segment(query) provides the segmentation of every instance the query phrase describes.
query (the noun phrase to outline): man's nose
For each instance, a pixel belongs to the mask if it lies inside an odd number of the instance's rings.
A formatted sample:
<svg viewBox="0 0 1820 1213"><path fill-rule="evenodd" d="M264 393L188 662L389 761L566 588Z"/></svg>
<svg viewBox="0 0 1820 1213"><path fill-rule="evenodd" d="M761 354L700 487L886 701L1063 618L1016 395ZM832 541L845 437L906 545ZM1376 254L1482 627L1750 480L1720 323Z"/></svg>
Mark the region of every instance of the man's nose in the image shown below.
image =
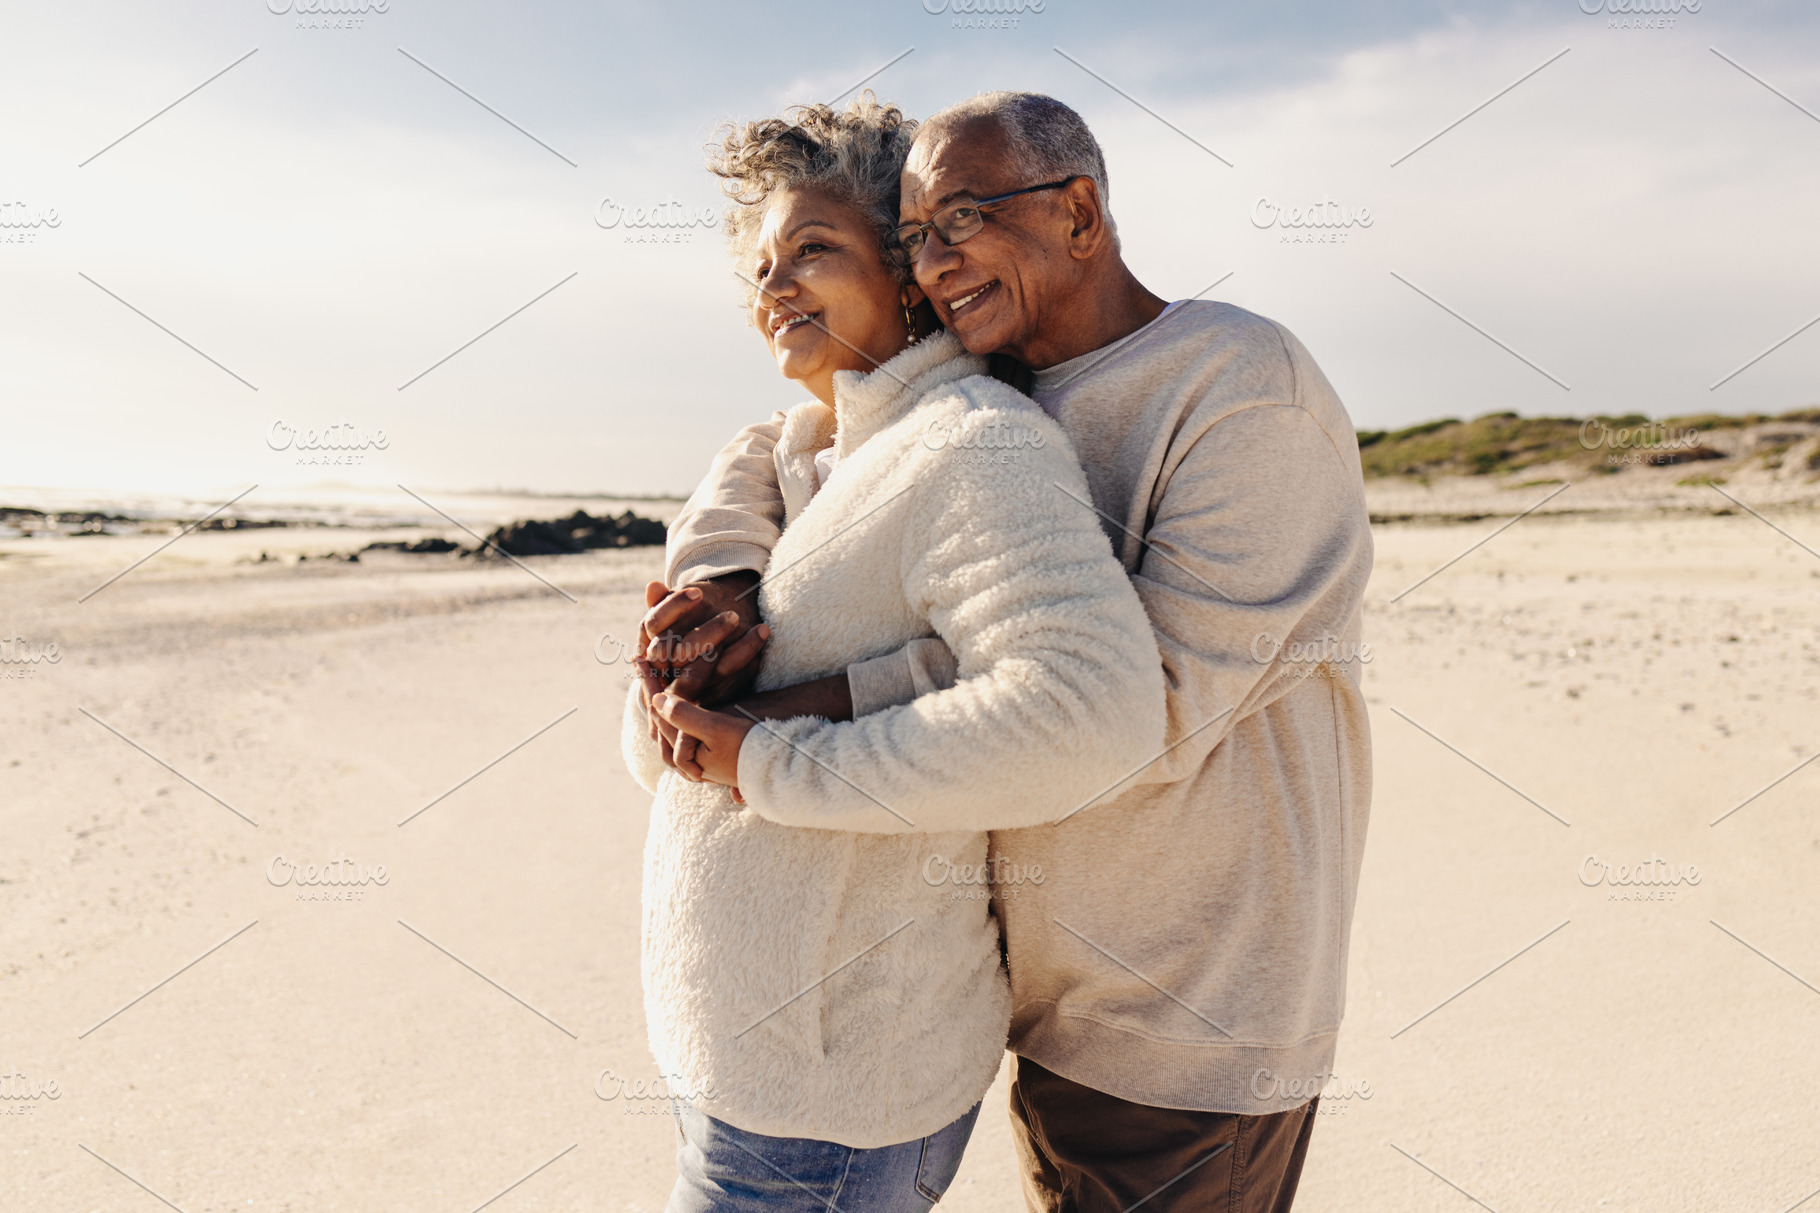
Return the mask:
<svg viewBox="0 0 1820 1213"><path fill-rule="evenodd" d="M938 282L943 275L959 267L963 259L960 253L931 228L913 260L911 268L918 284L926 290Z"/></svg>

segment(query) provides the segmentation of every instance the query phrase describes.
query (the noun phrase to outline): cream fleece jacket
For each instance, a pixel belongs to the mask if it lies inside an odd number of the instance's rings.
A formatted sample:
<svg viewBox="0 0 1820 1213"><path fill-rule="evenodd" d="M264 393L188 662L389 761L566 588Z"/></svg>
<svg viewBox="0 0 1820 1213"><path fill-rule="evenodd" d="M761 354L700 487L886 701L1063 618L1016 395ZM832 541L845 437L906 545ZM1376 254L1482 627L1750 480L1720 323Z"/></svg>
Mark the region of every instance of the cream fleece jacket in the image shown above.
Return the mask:
<svg viewBox="0 0 1820 1213"><path fill-rule="evenodd" d="M1154 627L1167 681L1168 751L1112 796L1076 813L1102 786L1083 780L1054 801L1056 824L1033 827L1022 813L990 814L994 856L1011 882L998 891L1014 998L1010 1048L1071 1079L1129 1100L1156 1106L1256 1114L1300 1105L1285 1077L1319 1086L1330 1069L1344 1002L1347 947L1370 801L1370 731L1360 686L1361 603L1373 555L1355 435L1345 409L1303 345L1278 324L1225 304L1186 301L1123 340L1037 374L1032 395L1076 443L1096 507ZM670 530L668 581L675 586L737 569L766 570L783 508L769 458L780 428L776 417L735 437ZM928 639L848 669L857 715L967 680ZM887 826L855 796L834 794L765 810L775 820L805 827L869 830Z"/></svg>
<svg viewBox="0 0 1820 1213"><path fill-rule="evenodd" d="M702 1110L749 1131L875 1147L916 1139L948 1125L983 1096L1003 1056L1010 1006L997 929L979 889L953 880L987 863L986 819L1042 822L1076 786L1109 783L1160 748L1164 728L1163 669L1141 605L1085 499L1086 483L1062 429L943 332L914 345L869 376L837 375L835 411L812 401L783 415L768 476L785 524L759 595L771 629L759 689L812 679L931 637L957 658L958 683L849 724L807 717L753 728L743 743L738 770L744 811L718 786L685 782L659 764L634 690L621 737L629 768L656 795L645 853L643 971L652 1052L673 1082L708 1096ZM865 819L865 831L792 828L775 819L827 811ZM981 437L1020 442L1015 462L982 457ZM834 470L817 493L814 454L833 441Z"/></svg>

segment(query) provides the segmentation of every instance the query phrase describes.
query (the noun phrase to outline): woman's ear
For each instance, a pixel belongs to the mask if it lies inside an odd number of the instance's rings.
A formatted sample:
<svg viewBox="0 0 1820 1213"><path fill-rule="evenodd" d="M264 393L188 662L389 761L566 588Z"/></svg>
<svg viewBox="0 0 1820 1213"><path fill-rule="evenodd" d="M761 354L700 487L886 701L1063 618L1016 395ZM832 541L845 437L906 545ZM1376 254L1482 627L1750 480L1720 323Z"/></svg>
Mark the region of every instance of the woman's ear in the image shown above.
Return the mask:
<svg viewBox="0 0 1820 1213"><path fill-rule="evenodd" d="M907 308L914 309L926 301L926 296L921 287L912 280L903 287L902 301Z"/></svg>

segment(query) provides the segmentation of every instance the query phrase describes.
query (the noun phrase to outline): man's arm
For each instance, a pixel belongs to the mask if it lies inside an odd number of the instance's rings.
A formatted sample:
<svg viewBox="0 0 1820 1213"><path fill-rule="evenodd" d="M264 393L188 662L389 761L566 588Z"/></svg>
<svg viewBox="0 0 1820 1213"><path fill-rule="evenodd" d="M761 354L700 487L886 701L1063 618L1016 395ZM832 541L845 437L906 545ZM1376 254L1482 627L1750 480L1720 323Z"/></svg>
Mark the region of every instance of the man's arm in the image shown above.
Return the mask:
<svg viewBox="0 0 1820 1213"><path fill-rule="evenodd" d="M1164 666L1171 748L1129 785L1172 782L1193 776L1232 727L1313 673L1310 663L1285 660L1290 645L1344 639L1369 577L1372 549L1367 516L1345 460L1307 412L1286 404L1244 410L1209 428L1174 469L1146 537L1146 551L1132 579L1152 623ZM846 675L820 681L847 684L851 715L835 715L817 708L814 698L780 705L798 710L754 712L765 720L820 713L832 720L857 719L956 685L956 660L943 639L929 638L849 668Z"/></svg>
<svg viewBox="0 0 1820 1213"><path fill-rule="evenodd" d="M784 502L777 480L774 451L783 431L785 413L776 411L770 419L744 427L717 454L702 481L669 526L664 583L680 588L741 570L762 574L784 525Z"/></svg>
<svg viewBox="0 0 1820 1213"><path fill-rule="evenodd" d="M1218 381L1201 414L1223 419L1185 434L1169 456L1133 582L1156 634L1165 676L1170 748L1126 786L1172 782L1193 776L1234 726L1314 674L1317 662L1289 660L1293 645L1319 652L1322 640L1344 641L1356 624L1373 550L1356 453L1336 446L1335 432L1350 441L1351 428L1330 385L1300 343L1284 332L1280 358L1261 384L1253 375ZM929 639L848 669L854 719L955 686L955 660L941 639ZM1236 410L1217 393L1244 390L1257 404ZM1342 651L1338 665L1357 675L1357 656Z"/></svg>
<svg viewBox="0 0 1820 1213"><path fill-rule="evenodd" d="M759 623L755 589L783 525L784 506L776 475L774 453L786 416L778 411L767 420L744 427L716 455L707 474L667 528L664 593L651 595L639 631L639 650L664 682L679 681L672 689L689 699L721 703L748 690L758 670L756 662L719 669L717 640L703 629L721 630L716 618L730 611L741 638Z"/></svg>
<svg viewBox="0 0 1820 1213"><path fill-rule="evenodd" d="M734 778L752 809L778 824L874 833L1019 828L1053 820L1081 799L1110 788L1160 748L1164 715L1162 670L1142 607L1092 511L1068 498L1086 496L1086 482L1058 430L1052 443L1025 453L1025 462L1013 466L974 464L931 453L928 467L913 469L919 492L902 497L903 589L915 614L926 619L958 659L955 685L849 723L808 718L744 726L682 704L671 718L706 728L711 747L726 733L719 764L737 754ZM999 422L984 408L967 419L983 427Z"/></svg>
<svg viewBox="0 0 1820 1213"><path fill-rule="evenodd" d="M769 420L744 427L715 457L706 476L667 528L665 581L648 587L647 610L639 625L640 678L637 699L645 710L648 739L663 763L693 781L703 778L692 737L681 735L650 709L652 696L664 688L695 703L724 704L748 694L759 669L757 649L769 635L758 619L757 584L783 526L785 510L773 456L786 416L777 411ZM773 692L752 702L749 711L770 718L835 712L849 702L843 680L836 676L795 693Z"/></svg>
<svg viewBox="0 0 1820 1213"><path fill-rule="evenodd" d="M779 411L768 420L745 427L716 456L707 475L670 525L666 557L666 585L675 588L650 608L641 627L640 648L658 670L679 670L669 688L683 698L712 705L738 699L742 708L761 719L784 719L800 715L817 715L843 721L912 699L916 694L954 684L954 658L939 638L915 642L904 650L855 665L847 675L836 675L754 696L746 694L758 663L723 670L717 657L702 656L715 647L709 635L717 616L729 610L737 612L737 636L758 624L755 588L783 526L784 506L773 455L786 415Z"/></svg>
<svg viewBox="0 0 1820 1213"><path fill-rule="evenodd" d="M1191 778L1235 726L1314 674L1314 663L1289 659L1329 638L1342 641L1353 626L1370 567L1372 544L1358 476L1309 412L1295 405L1265 403L1231 413L1190 440L1167 477L1132 583L1143 605L1161 657L1168 728L1165 744L1129 764L1152 760L1107 792ZM943 720L955 680L954 666L943 663L915 678L897 668L947 648L938 640L914 642L901 651L852 667L854 718L874 724L863 743L837 731L803 731L800 720L776 732L751 728L727 740L739 747L739 780L755 783L785 755L776 743L826 745L789 774L807 790L787 798L759 783L753 808L782 824L879 832L905 828L868 800L901 807L891 796L894 780L907 804L919 786L900 768L915 765L913 745L923 719ZM998 747L1018 722L1012 699L996 699L990 712L976 712L975 729L994 719L992 742L956 743L953 753ZM1021 743L1058 768L1072 760L1067 741L1031 735ZM1011 828L1032 824L993 805L973 828ZM863 678L879 699L878 716L862 712L862 671L882 664L889 672ZM905 810L921 829L961 828L947 817ZM853 791L813 784L823 765L852 781ZM754 748L773 757L756 768L744 752Z"/></svg>

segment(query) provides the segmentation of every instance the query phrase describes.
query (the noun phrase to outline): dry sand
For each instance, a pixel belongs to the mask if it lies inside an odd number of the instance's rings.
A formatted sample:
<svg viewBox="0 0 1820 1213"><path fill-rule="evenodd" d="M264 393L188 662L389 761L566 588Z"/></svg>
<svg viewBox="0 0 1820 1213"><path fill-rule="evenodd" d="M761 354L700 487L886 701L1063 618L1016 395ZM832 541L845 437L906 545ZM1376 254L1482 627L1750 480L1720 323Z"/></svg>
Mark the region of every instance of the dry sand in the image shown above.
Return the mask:
<svg viewBox="0 0 1820 1213"><path fill-rule="evenodd" d="M0 629L62 658L0 670L0 1074L0 1209L74 1211L163 1208L136 1182L189 1213L217 1210L473 1210L523 1178L488 1209L659 1212L670 1185L673 1132L658 1100L627 1098L623 1082L651 1084L637 971L639 857L648 802L620 767L615 736L628 639L657 552L604 552L526 562L577 602L509 564L430 557L249 565L256 552L359 547L367 533L194 533L78 606L77 598L160 542L149 535L0 542ZM1498 524L1384 524L1366 621L1377 777L1337 1074L1351 1094L1322 1108L1298 1210L1454 1211L1484 1205L1499 1210L1784 1211L1820 1184L1820 761L1711 826L1714 820L1820 747L1820 559L1745 513L1527 518L1401 599L1392 598ZM945 1209L1018 1210L1000 1080ZM305 901L270 879L276 861L386 867L350 901ZM1700 876L1639 901L1582 881L1587 856L1617 864L1656 859ZM1775 512L1770 519L1820 549L1820 513Z"/></svg>

